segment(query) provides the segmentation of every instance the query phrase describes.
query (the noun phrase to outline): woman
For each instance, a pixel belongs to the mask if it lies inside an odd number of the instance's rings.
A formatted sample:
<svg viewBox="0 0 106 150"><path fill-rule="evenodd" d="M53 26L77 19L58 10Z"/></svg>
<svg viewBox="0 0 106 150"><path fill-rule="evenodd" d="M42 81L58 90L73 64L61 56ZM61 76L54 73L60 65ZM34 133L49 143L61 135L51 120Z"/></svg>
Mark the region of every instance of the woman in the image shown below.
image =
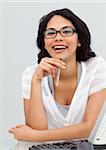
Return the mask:
<svg viewBox="0 0 106 150"><path fill-rule="evenodd" d="M92 51L90 47L91 39L89 31L85 23L68 9L59 9L51 12L47 15L43 17L40 21L37 40L37 44L41 52L38 55L38 64L33 66L29 67L24 71L22 81L22 95L24 99L25 125L20 125L13 128L8 131L13 134L17 140L30 141L39 142L43 141L64 140L87 139L92 129L100 111L106 99L106 63L103 58L98 56Z"/></svg>

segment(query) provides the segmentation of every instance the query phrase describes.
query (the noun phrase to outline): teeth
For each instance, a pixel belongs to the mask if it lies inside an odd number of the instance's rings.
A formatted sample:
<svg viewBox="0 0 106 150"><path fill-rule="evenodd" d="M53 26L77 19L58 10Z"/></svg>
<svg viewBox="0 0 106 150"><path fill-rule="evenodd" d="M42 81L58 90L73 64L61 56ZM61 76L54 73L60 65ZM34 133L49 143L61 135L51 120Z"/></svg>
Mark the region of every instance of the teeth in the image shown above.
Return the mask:
<svg viewBox="0 0 106 150"><path fill-rule="evenodd" d="M55 46L52 48L57 49L65 49L67 47L65 46Z"/></svg>

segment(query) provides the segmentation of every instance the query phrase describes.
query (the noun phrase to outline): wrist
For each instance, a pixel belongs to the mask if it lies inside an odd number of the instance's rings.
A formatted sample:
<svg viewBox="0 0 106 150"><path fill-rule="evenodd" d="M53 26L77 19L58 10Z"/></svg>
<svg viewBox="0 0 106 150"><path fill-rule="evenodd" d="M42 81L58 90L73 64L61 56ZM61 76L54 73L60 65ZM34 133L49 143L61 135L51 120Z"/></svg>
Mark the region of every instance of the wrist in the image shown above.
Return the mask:
<svg viewBox="0 0 106 150"><path fill-rule="evenodd" d="M38 75L36 75L34 74L32 78L32 82L41 82L42 78Z"/></svg>

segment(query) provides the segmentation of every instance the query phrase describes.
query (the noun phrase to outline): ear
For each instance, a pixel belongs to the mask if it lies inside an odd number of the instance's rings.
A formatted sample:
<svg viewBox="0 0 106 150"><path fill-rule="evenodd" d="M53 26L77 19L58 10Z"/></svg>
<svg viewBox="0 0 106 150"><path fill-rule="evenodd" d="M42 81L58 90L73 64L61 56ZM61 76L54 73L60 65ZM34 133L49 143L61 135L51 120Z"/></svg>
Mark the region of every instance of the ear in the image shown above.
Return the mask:
<svg viewBox="0 0 106 150"><path fill-rule="evenodd" d="M80 47L81 46L81 42L80 44L79 40L77 46Z"/></svg>

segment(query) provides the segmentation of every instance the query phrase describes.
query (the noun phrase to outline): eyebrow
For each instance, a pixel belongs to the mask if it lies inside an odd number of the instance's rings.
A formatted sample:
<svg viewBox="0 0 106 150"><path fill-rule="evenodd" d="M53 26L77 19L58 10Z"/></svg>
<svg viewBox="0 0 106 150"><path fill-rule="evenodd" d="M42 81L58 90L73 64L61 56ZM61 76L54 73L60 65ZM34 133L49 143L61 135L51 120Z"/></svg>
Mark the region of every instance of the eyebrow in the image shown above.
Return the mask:
<svg viewBox="0 0 106 150"><path fill-rule="evenodd" d="M47 28L46 31L49 30L57 30L54 28Z"/></svg>
<svg viewBox="0 0 106 150"><path fill-rule="evenodd" d="M77 30L73 28L75 27L67 26L65 26L63 27L58 30L57 30L54 28L48 28L45 30L51 30L49 29L54 30L59 31L59 30L70 27L75 30Z"/></svg>

